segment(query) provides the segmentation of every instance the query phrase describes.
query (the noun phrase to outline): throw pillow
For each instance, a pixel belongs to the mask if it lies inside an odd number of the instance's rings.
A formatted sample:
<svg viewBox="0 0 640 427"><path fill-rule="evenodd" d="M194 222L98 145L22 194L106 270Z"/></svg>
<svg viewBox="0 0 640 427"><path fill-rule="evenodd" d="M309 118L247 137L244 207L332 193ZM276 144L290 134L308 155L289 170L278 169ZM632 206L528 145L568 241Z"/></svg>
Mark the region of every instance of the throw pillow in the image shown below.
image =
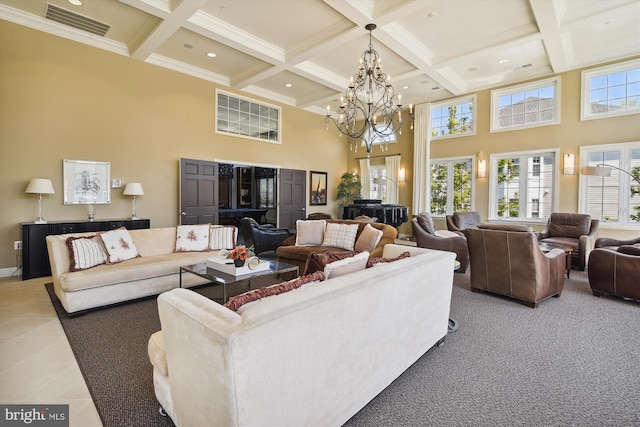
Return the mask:
<svg viewBox="0 0 640 427"><path fill-rule="evenodd" d="M224 304L224 306L234 311L238 311L239 308L248 303L270 296L278 295L300 287L305 284L324 280L324 273L320 271L297 278L289 281L267 287L261 288L232 297Z"/></svg>
<svg viewBox="0 0 640 427"><path fill-rule="evenodd" d="M233 226L212 225L210 231L210 235L209 248L212 250L231 250L236 247L237 232L237 228Z"/></svg>
<svg viewBox="0 0 640 427"><path fill-rule="evenodd" d="M201 225L183 225L177 226L176 237L175 252L209 251L209 232L210 224L203 224Z"/></svg>
<svg viewBox="0 0 640 427"><path fill-rule="evenodd" d="M296 246L319 246L322 244L325 232L326 224L327 224L325 220L296 220Z"/></svg>
<svg viewBox="0 0 640 427"><path fill-rule="evenodd" d="M354 247L355 240L358 229L358 224L353 224L327 223L323 239L321 246L335 247L352 251Z"/></svg>
<svg viewBox="0 0 640 427"><path fill-rule="evenodd" d="M101 232L98 234L107 253L107 263L112 264L135 258L140 256L138 252L135 244L127 229L124 227L120 227L120 228L106 232Z"/></svg>
<svg viewBox="0 0 640 427"><path fill-rule="evenodd" d="M410 252L406 251L399 255L400 256L394 258L372 257L369 258L366 264L366 268L369 268L375 266L376 264L393 262L398 260L410 257Z"/></svg>
<svg viewBox="0 0 640 427"><path fill-rule="evenodd" d="M311 274L317 271L323 271L326 265L332 262L346 258L351 257L358 253L354 251L350 251L348 252L332 252L320 253L312 252L307 258L307 259L303 275Z"/></svg>
<svg viewBox="0 0 640 427"><path fill-rule="evenodd" d="M67 238L66 243L69 249L70 267L70 272L84 270L101 264L105 264L107 260L107 256L97 235L89 237L71 237Z"/></svg>
<svg viewBox="0 0 640 427"><path fill-rule="evenodd" d="M380 241L383 235L383 231L377 229L373 227L368 223L363 229L354 246L355 250L361 252L365 251L370 252L374 250Z"/></svg>
<svg viewBox="0 0 640 427"><path fill-rule="evenodd" d="M326 265L324 269L325 280L365 269L369 256L369 252L362 252L354 256L333 262Z"/></svg>

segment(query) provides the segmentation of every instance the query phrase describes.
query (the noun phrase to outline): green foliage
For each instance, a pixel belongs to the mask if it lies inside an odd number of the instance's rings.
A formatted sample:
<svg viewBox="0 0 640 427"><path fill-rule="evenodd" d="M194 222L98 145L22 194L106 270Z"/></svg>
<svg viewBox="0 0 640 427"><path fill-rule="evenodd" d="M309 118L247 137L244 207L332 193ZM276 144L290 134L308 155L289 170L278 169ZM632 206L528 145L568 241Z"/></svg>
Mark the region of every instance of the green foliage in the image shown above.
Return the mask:
<svg viewBox="0 0 640 427"><path fill-rule="evenodd" d="M634 180L640 184L640 166L636 166L631 170L631 174ZM635 214L631 213L630 216L630 220L640 222L640 206L634 206L633 209L635 212ZM631 185L631 197L633 197L640 194L640 185Z"/></svg>
<svg viewBox="0 0 640 427"><path fill-rule="evenodd" d="M453 179L454 183L452 191L453 199L453 211L469 211L471 208L471 168L468 162L458 162L453 164ZM431 186L431 213L436 214L445 214L447 201L447 164L435 164L431 170L432 175Z"/></svg>
<svg viewBox="0 0 640 427"><path fill-rule="evenodd" d="M362 186L360 178L357 172L349 173L351 172L346 172L341 175L339 186L338 184L336 198L339 207L347 206L353 203L354 198L355 199L361 198L361 192Z"/></svg>
<svg viewBox="0 0 640 427"><path fill-rule="evenodd" d="M499 217L518 217L519 213L519 200L518 193L514 193L514 199L508 200L505 195L499 200L497 212ZM508 215L504 215L506 211Z"/></svg>
<svg viewBox="0 0 640 427"><path fill-rule="evenodd" d="M519 164L516 159L502 159L498 161L498 167L497 171L498 179L498 185L508 184L515 178L519 177ZM519 217L519 199L517 191L514 195L514 199L509 200L506 195L500 198L498 202L497 211L498 216L503 217Z"/></svg>

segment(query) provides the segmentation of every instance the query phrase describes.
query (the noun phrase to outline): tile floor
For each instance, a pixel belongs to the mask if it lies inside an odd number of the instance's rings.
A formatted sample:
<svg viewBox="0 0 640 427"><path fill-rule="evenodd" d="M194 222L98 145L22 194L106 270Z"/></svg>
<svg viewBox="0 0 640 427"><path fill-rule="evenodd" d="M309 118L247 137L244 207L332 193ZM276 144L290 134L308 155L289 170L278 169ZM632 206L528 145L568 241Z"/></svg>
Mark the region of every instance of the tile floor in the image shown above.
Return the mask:
<svg viewBox="0 0 640 427"><path fill-rule="evenodd" d="M50 277L21 281L19 277L0 277L0 403L5 404L70 404L70 427L86 427L103 426L67 339L43 283L50 282Z"/></svg>

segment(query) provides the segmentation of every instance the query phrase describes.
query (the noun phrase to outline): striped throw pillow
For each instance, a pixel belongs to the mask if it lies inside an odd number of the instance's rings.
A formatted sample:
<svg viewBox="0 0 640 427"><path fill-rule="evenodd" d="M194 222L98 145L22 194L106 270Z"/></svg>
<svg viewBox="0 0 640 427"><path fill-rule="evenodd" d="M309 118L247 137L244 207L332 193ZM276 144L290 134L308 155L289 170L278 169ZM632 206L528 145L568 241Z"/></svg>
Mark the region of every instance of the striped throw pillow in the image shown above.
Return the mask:
<svg viewBox="0 0 640 427"><path fill-rule="evenodd" d="M79 271L88 269L101 264L105 264L107 260L107 256L99 239L95 235L90 237L69 237L66 241L69 250L70 266L70 271Z"/></svg>
<svg viewBox="0 0 640 427"><path fill-rule="evenodd" d="M234 226L212 225L210 231L209 249L212 250L223 250L221 249L232 250L236 244L237 228Z"/></svg>

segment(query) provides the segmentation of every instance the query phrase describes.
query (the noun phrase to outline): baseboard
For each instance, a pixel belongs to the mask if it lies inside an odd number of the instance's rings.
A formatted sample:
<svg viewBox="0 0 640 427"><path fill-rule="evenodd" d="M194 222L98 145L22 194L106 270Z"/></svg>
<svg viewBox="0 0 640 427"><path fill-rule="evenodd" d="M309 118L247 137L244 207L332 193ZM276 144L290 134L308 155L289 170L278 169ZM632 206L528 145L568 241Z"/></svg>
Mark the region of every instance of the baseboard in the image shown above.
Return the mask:
<svg viewBox="0 0 640 427"><path fill-rule="evenodd" d="M21 268L13 267L9 267L11 268L4 268L0 269L0 277L9 277L13 276L20 277L22 276L22 272Z"/></svg>

